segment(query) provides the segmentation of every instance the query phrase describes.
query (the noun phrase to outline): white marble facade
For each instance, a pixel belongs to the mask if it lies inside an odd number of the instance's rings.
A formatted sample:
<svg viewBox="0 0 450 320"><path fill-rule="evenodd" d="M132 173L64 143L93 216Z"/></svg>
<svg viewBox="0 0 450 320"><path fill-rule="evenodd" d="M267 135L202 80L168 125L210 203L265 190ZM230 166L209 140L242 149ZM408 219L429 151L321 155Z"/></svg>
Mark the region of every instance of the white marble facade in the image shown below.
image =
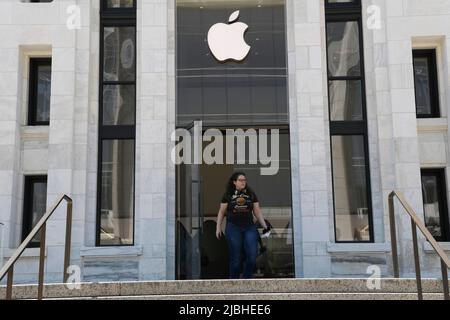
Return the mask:
<svg viewBox="0 0 450 320"><path fill-rule="evenodd" d="M51 3L23 3L19 0L1 0L0 9L0 222L4 224L3 240L0 245L5 261L19 244L23 201L23 176L29 174L48 174L48 205L62 193L72 196L74 201L72 264L80 266L84 281L175 279L175 169L170 160L170 133L175 129L175 0L138 0L137 23L137 98L135 247L95 248L95 240L98 134L99 24L99 1L81 0L55 0ZM403 192L419 214L423 216L420 167L450 169L447 108L450 104L450 0L362 0L365 23L371 14L369 7L374 5L380 9L381 27L373 30L364 23L364 43L375 244L334 244L334 229L327 91L324 0L286 0L293 191L293 210L296 277L365 277L368 265L379 265L384 275L391 275L387 196L394 189ZM412 63L412 48L437 48L442 119L416 120ZM26 127L28 56L52 56L51 122L49 127ZM62 281L65 216L63 208L48 224L46 260L46 280L52 282ZM411 277L413 269L409 221L404 215L399 224L402 273ZM30 248L15 270L16 282L28 282L37 280L37 250ZM440 276L440 263L421 238L422 267L425 276ZM81 28L73 30L67 28L68 8L73 5L80 7Z"/></svg>

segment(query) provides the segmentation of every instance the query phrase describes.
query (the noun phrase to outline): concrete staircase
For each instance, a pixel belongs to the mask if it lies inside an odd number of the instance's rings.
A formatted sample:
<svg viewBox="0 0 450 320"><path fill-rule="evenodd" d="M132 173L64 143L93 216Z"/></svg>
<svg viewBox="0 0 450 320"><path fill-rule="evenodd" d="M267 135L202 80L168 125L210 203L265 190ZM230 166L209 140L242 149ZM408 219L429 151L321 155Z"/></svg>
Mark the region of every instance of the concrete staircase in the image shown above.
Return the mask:
<svg viewBox="0 0 450 320"><path fill-rule="evenodd" d="M232 281L228 280L180 281L119 282L111 283L82 283L79 289L69 289L63 284L45 284L44 299L97 299L170 300L417 300L417 291L415 279L381 279L381 290L370 290L367 286L367 280L363 279L272 279L270 280L258 280ZM436 279L423 279L424 299L433 300L443 300L442 282ZM35 299L37 295L37 285L15 285L13 291L13 299ZM0 289L0 299L4 299L6 290L3 285Z"/></svg>

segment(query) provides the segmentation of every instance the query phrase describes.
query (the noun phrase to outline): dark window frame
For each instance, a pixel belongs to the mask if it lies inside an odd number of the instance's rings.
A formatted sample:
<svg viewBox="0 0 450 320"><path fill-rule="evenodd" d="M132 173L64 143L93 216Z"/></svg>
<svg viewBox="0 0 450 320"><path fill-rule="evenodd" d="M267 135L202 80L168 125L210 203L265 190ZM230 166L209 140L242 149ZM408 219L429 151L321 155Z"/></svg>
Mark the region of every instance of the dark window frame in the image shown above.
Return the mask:
<svg viewBox="0 0 450 320"><path fill-rule="evenodd" d="M352 13L361 14L362 5L361 4L361 0L356 0L352 2L342 3L330 3L329 0L325 0L325 4L326 14L335 13L341 14L345 14Z"/></svg>
<svg viewBox="0 0 450 320"><path fill-rule="evenodd" d="M442 230L442 237L435 237L436 241L441 242L450 242L450 220L448 208L448 196L447 189L446 168L421 168L421 178L424 176L435 176L438 182L438 187L440 192L439 197L439 209L441 214L440 219L441 226ZM424 211L424 222L426 218Z"/></svg>
<svg viewBox="0 0 450 320"><path fill-rule="evenodd" d="M50 114L49 117L49 121L40 121L36 120L37 112L37 101L38 95L37 91L39 71L39 67L44 66L52 66L52 61L51 57L31 57L29 60L29 77L28 100L28 117L27 124L30 126L48 126L50 123Z"/></svg>
<svg viewBox="0 0 450 320"><path fill-rule="evenodd" d="M325 24L326 38L328 34L328 23L337 22L351 22L353 21L358 23L358 32L360 59L360 76L334 76L330 75L328 65L328 56L329 54L328 45L326 45L327 60L327 77L328 105L329 115L331 116L331 104L329 87L330 81L360 81L361 85L362 101L362 109L363 121L332 121L331 117L329 122L330 127L330 149L331 163L333 160L333 155L332 136L362 136L364 140L364 152L366 167L366 182L369 231L369 241L338 241L337 237L336 222L336 214L335 189L333 163L331 164L333 207L334 231L335 242L344 244L361 243L375 243L372 194L370 162L370 152L368 134L367 107L367 99L365 75L364 45L363 32L363 20L360 0L357 0L353 3L335 3L331 4L326 1L326 20Z"/></svg>
<svg viewBox="0 0 450 320"><path fill-rule="evenodd" d="M22 237L21 241L23 242L32 230L33 226L32 225L32 212L31 212L33 204L33 199L34 195L32 187L34 183L47 183L48 179L47 175L32 175L24 177L24 192L22 216ZM31 242L28 246L30 248L36 248L40 246L40 242Z"/></svg>
<svg viewBox="0 0 450 320"><path fill-rule="evenodd" d="M103 125L103 87L109 85L134 85L135 108L137 99L137 89L136 85L137 81L137 53L134 54L135 76L133 81L104 81L104 28L111 27L132 27L135 29L134 40L135 46L137 42L136 5L136 0L133 2L133 8L106 8L106 0L101 0L99 40L100 40L99 89L99 124L98 147L97 170L97 190L95 243L96 247L130 247L135 245L136 235L136 224L135 222L136 214L135 210L136 206L135 196L136 186L136 181L134 178L133 189L133 238L131 244L101 244L101 211L102 189L102 173L103 151L103 141L112 140L134 140L134 152L133 175L136 171L136 109L134 116L134 125Z"/></svg>
<svg viewBox="0 0 450 320"><path fill-rule="evenodd" d="M132 19L136 19L137 1L135 0L133 2L133 7L126 8L128 7L119 8L107 7L106 2L107 4L107 0L100 0L100 6L101 18L117 19L120 20L125 18Z"/></svg>
<svg viewBox="0 0 450 320"><path fill-rule="evenodd" d="M440 105L439 84L437 64L437 54L436 49L413 49L413 69L415 66L414 62L415 58L426 58L428 61L428 75L430 86L430 92L431 114L417 114L417 102L416 87L414 82L415 97L416 107L416 115L418 119L441 118ZM414 76L414 80L416 77L415 70L413 70Z"/></svg>

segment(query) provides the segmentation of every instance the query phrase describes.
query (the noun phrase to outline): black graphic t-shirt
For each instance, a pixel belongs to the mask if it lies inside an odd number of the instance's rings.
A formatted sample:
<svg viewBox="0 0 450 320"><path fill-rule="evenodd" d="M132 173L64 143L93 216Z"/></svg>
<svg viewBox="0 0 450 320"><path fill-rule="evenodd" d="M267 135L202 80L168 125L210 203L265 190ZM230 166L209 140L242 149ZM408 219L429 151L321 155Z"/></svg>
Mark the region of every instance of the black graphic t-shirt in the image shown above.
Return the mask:
<svg viewBox="0 0 450 320"><path fill-rule="evenodd" d="M245 227L253 224L253 204L259 202L259 201L255 193L251 192L246 189L240 190L242 191L235 190L235 193L231 195L226 193L222 197L221 203L228 203L227 212L227 221L233 224L238 226Z"/></svg>

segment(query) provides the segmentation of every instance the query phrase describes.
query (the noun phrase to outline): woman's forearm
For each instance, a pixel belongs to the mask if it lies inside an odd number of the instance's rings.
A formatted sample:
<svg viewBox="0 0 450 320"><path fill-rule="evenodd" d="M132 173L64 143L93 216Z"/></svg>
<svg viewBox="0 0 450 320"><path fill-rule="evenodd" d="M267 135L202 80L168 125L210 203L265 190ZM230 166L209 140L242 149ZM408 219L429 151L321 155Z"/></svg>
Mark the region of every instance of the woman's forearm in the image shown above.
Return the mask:
<svg viewBox="0 0 450 320"><path fill-rule="evenodd" d="M224 217L224 213L220 212L219 212L217 220L217 228L221 228L221 226L223 222Z"/></svg>
<svg viewBox="0 0 450 320"><path fill-rule="evenodd" d="M256 208L254 208L254 214L261 226L265 229L267 229L267 225L265 221L262 213L260 208L258 207Z"/></svg>
<svg viewBox="0 0 450 320"><path fill-rule="evenodd" d="M228 205L226 204L221 204L221 206L220 206L217 218L217 228L215 229L220 229L223 221L224 219L225 214L227 210Z"/></svg>

